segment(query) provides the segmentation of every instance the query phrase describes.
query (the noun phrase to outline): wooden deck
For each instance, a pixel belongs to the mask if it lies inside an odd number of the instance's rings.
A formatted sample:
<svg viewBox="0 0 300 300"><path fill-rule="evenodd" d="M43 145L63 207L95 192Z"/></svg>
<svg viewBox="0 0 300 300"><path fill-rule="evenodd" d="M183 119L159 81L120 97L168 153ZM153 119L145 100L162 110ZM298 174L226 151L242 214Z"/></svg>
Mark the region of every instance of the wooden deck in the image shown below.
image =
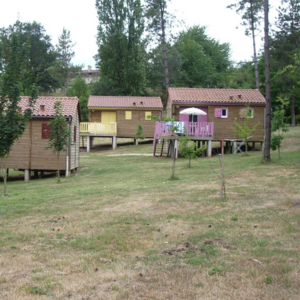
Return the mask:
<svg viewBox="0 0 300 300"><path fill-rule="evenodd" d="M116 150L117 144L117 123L115 122L104 123L96 122L84 122L80 123L80 137L86 137L87 139L87 152L89 152L92 146L94 137L108 137L112 138L112 148Z"/></svg>
<svg viewBox="0 0 300 300"><path fill-rule="evenodd" d="M99 135L97 134L105 135L109 134L110 135L116 135L117 133L117 123L115 122L104 123L94 122L84 122L80 123L80 133L83 134L89 134Z"/></svg>
<svg viewBox="0 0 300 300"><path fill-rule="evenodd" d="M160 136L165 135L171 136L173 134L172 129L172 127L176 129L174 133L178 135L187 133L189 136L198 137L213 137L214 135L214 123L212 122L180 122L176 121L174 122L156 122L155 127L155 129L154 138L158 139Z"/></svg>
<svg viewBox="0 0 300 300"><path fill-rule="evenodd" d="M241 147L246 143L252 143L252 148L255 148L255 143L260 143L261 149L263 148L263 142L259 140L244 141L241 139L234 138L230 139L226 139L217 137L214 137L214 122L156 122L155 132L154 136L153 147L153 156L157 156L157 151L159 152L159 156L163 156L166 151L166 156L173 157L175 152L176 157L178 154L178 142L184 134L187 134L190 140L197 142L197 147L201 147L203 145L207 146L205 153L207 157L211 157L212 153L213 143L219 143L221 149L224 148L230 151L228 153L233 153L242 152ZM174 133L172 127L177 127ZM160 147L158 146L160 143Z"/></svg>

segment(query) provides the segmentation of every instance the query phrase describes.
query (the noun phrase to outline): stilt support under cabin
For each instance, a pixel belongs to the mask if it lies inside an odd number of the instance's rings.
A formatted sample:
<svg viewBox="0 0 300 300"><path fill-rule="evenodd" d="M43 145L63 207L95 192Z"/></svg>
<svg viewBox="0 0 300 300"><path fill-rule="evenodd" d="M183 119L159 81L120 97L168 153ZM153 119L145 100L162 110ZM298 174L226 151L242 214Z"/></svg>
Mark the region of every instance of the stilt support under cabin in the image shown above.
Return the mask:
<svg viewBox="0 0 300 300"><path fill-rule="evenodd" d="M90 152L90 136L87 136L87 152Z"/></svg>
<svg viewBox="0 0 300 300"><path fill-rule="evenodd" d="M112 138L112 148L114 151L117 147L117 138L118 137L114 136Z"/></svg>
<svg viewBox="0 0 300 300"><path fill-rule="evenodd" d="M207 157L211 157L212 155L212 140L208 140L207 155Z"/></svg>
<svg viewBox="0 0 300 300"><path fill-rule="evenodd" d="M108 134L102 134L84 133L80 133L81 138L86 137L86 146L87 152L90 152L92 147L93 147L93 142L94 138L111 138L112 140L112 148L114 151L117 147L117 137L116 135Z"/></svg>
<svg viewBox="0 0 300 300"><path fill-rule="evenodd" d="M27 182L30 180L31 172L30 170L24 170L24 181Z"/></svg>

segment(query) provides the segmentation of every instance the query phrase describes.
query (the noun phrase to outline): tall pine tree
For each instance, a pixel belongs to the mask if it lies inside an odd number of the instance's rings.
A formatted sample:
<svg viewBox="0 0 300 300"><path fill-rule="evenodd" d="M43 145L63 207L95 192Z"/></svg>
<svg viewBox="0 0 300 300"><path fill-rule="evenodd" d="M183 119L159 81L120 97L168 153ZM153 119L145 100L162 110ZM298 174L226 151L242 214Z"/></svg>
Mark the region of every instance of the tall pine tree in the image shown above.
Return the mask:
<svg viewBox="0 0 300 300"><path fill-rule="evenodd" d="M140 0L96 0L96 5L99 21L97 42L98 44L98 53L95 57L100 71L100 77L103 84L102 85L106 90L108 86L111 94L126 95L143 95L145 87L145 42L142 37L144 30L144 22L142 8Z"/></svg>
<svg viewBox="0 0 300 300"><path fill-rule="evenodd" d="M278 29L275 33L273 38L271 41L271 47L270 51L272 66L272 73L275 74L283 69L288 65L292 65L294 61L294 55L298 53L300 46L300 0L281 0L282 5L278 8L278 18L276 24ZM296 113L297 102L300 102L291 91L292 91L295 84L292 78L285 73L282 73L282 76L276 76L275 81L276 85L275 87L277 95L284 96L288 96L290 100L290 113L292 117L292 126L296 125L295 117Z"/></svg>
<svg viewBox="0 0 300 300"><path fill-rule="evenodd" d="M262 18L261 14L263 10L263 4L264 4L263 0L241 0L236 3L227 6L228 8L235 9L238 14L241 14L243 20L241 24L246 27L245 33L247 36L251 35L253 42L253 57L255 72L256 88L259 89L259 76L257 56L256 43L256 32L258 28L259 23Z"/></svg>
<svg viewBox="0 0 300 300"><path fill-rule="evenodd" d="M64 95L67 96L68 80L69 77L74 77L81 68L81 66L74 66L71 61L75 54L73 50L74 45L71 40L70 31L63 28L63 33L59 36L58 43L56 46L57 58L55 64L51 67L49 69L54 78L55 78L60 82L60 86L64 88Z"/></svg>

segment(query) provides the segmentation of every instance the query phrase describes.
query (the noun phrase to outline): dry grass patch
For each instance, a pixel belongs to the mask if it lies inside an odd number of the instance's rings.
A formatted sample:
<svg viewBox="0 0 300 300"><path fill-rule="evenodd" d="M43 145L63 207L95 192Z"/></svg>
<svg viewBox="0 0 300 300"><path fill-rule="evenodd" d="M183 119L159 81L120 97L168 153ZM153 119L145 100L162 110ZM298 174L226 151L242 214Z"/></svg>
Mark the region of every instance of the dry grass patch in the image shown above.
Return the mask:
<svg viewBox="0 0 300 300"><path fill-rule="evenodd" d="M8 188L9 196L0 199L0 299L7 299L106 299L299 299L300 273L299 169L299 127L291 130L284 144L282 159L278 161L275 153L273 162L267 165L261 164L261 153L252 151L248 156L236 155L225 155L226 201L220 200L219 180L216 175L219 171L218 157L200 159L192 162L192 168L188 170L186 160L178 159L176 169L177 181L169 181L173 161L142 155L132 155L108 156L112 154L148 154L152 152L152 145L124 146L115 151L105 151L85 153L81 157L81 171L57 185L54 178L35 180L28 183L20 182L9 182Z"/></svg>

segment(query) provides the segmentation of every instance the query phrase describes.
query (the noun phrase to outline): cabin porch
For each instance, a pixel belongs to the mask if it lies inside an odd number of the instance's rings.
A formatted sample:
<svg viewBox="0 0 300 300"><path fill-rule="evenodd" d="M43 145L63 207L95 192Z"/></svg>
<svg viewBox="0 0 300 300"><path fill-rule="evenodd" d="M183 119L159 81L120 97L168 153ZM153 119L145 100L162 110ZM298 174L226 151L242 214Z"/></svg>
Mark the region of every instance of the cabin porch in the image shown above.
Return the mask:
<svg viewBox="0 0 300 300"><path fill-rule="evenodd" d="M239 139L235 138L229 139L218 137L214 137L214 122L156 122L155 132L153 144L153 156L161 156L165 155L171 157L178 156L178 142L182 137L183 134L188 134L190 140L197 142L197 147L200 147L205 144L207 148L203 155L211 158L213 149L213 143L219 147L224 154L224 152L235 154L239 152L243 152L242 148L246 143L252 145L251 149L256 150L256 144L260 144L259 150L263 150L263 141L254 139L248 140Z"/></svg>
<svg viewBox="0 0 300 300"><path fill-rule="evenodd" d="M88 151L89 153L93 143L93 139L96 137L105 137L112 138L112 149L116 149L117 145L117 123L115 122L104 123L96 122L83 122L81 123L80 124L80 137L82 138L86 137L86 143L87 153Z"/></svg>

